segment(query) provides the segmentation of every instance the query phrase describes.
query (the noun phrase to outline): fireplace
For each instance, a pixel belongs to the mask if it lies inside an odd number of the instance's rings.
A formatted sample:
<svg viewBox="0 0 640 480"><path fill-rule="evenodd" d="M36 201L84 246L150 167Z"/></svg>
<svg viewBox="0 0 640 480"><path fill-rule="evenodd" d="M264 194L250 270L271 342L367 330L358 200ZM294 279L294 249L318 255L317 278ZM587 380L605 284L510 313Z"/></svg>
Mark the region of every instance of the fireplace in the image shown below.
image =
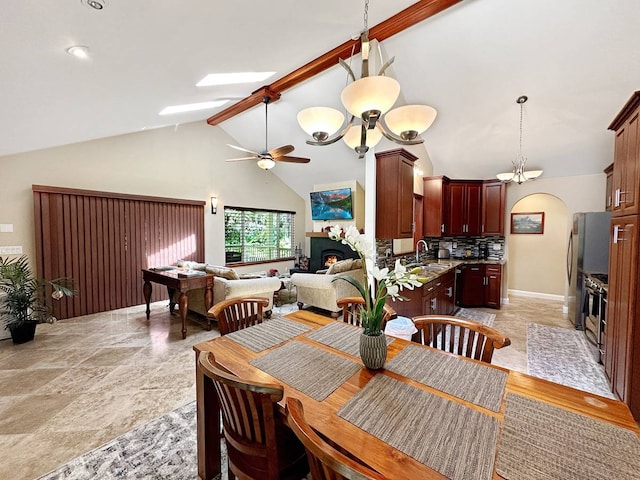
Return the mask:
<svg viewBox="0 0 640 480"><path fill-rule="evenodd" d="M358 254L347 245L341 243L324 237L310 237L311 254L309 271L314 272L328 268L333 263L337 261L349 258L358 258Z"/></svg>

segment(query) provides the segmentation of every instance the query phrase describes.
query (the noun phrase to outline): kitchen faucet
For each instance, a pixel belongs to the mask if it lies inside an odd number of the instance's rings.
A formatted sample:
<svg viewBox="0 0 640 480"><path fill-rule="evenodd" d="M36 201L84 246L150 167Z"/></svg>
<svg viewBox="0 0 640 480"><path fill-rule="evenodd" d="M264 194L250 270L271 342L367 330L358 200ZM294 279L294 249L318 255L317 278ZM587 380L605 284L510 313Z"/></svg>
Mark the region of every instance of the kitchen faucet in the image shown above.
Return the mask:
<svg viewBox="0 0 640 480"><path fill-rule="evenodd" d="M421 243L424 244L424 251L427 252L428 252L428 246L425 240L421 239L416 244L416 262L419 262L419 247Z"/></svg>

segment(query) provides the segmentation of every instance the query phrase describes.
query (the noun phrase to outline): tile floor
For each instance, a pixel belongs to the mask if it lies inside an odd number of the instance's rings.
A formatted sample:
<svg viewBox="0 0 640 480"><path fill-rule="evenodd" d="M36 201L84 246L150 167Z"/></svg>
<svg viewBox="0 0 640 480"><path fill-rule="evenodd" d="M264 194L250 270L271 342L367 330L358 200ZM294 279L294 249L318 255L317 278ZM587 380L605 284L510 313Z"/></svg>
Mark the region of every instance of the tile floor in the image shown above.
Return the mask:
<svg viewBox="0 0 640 480"><path fill-rule="evenodd" d="M0 479L33 479L131 429L195 399L195 383L193 345L218 335L216 330L208 331L195 317L190 317L188 336L182 341L178 316L169 314L166 302L152 304L151 321L145 320L144 305L61 321L52 325L38 325L35 340L23 345L13 345L10 340L0 341L0 450L4 459L0 463ZM494 363L519 371L526 371L526 323L534 322L571 328L569 321L561 312L562 303L513 296L510 303L498 311L486 309L498 315L493 326L511 337L512 345L494 353Z"/></svg>

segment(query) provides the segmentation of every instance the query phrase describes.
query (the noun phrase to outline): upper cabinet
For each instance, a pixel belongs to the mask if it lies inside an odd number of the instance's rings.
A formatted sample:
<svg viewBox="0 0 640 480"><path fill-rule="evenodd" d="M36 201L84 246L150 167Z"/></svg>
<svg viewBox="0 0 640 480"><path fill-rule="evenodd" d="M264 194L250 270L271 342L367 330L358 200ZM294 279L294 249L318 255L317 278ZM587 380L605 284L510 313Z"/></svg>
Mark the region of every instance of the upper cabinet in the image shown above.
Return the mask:
<svg viewBox="0 0 640 480"><path fill-rule="evenodd" d="M429 237L454 236L504 236L505 201L506 189L504 183L496 180L451 180L444 176L423 177L423 213L423 235Z"/></svg>
<svg viewBox="0 0 640 480"><path fill-rule="evenodd" d="M413 187L414 163L417 157L403 149L398 149L376 154L376 238L387 239L412 238L414 230L414 215L413 211L414 201Z"/></svg>
<svg viewBox="0 0 640 480"><path fill-rule="evenodd" d="M482 194L482 181L478 180L462 181L464 180L451 180L449 187L449 229L448 233L451 235L480 235Z"/></svg>
<svg viewBox="0 0 640 480"><path fill-rule="evenodd" d="M603 171L606 175L606 187L605 206L605 210L610 212L612 210L613 200L613 162Z"/></svg>
<svg viewBox="0 0 640 480"><path fill-rule="evenodd" d="M439 237L448 233L446 229L448 210L447 211L448 201L448 194L449 179L443 176L423 177L423 236L432 237Z"/></svg>
<svg viewBox="0 0 640 480"><path fill-rule="evenodd" d="M499 236L504 236L505 202L506 185L502 182L497 180L488 180L483 182L482 187L482 223L481 232L484 235Z"/></svg>
<svg viewBox="0 0 640 480"><path fill-rule="evenodd" d="M609 126L609 130L614 130L616 134L613 172L612 179L612 204L611 211L614 216L636 214L640 213L639 203L640 199L640 138L638 125L640 109L640 91L636 91Z"/></svg>

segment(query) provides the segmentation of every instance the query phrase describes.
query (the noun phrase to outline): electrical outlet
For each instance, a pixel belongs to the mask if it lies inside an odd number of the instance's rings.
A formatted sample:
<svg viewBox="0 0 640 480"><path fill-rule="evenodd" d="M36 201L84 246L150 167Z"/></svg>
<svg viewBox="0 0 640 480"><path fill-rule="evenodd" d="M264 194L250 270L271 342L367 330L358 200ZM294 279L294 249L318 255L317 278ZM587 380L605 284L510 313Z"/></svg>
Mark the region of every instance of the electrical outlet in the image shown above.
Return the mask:
<svg viewBox="0 0 640 480"><path fill-rule="evenodd" d="M9 255L19 255L23 253L22 250L22 246L0 246L0 254Z"/></svg>
<svg viewBox="0 0 640 480"><path fill-rule="evenodd" d="M501 249L501 244L499 243L494 243L493 246L493 250L496 251L500 251Z"/></svg>
<svg viewBox="0 0 640 480"><path fill-rule="evenodd" d="M0 233L9 233L13 232L13 224L0 224Z"/></svg>

